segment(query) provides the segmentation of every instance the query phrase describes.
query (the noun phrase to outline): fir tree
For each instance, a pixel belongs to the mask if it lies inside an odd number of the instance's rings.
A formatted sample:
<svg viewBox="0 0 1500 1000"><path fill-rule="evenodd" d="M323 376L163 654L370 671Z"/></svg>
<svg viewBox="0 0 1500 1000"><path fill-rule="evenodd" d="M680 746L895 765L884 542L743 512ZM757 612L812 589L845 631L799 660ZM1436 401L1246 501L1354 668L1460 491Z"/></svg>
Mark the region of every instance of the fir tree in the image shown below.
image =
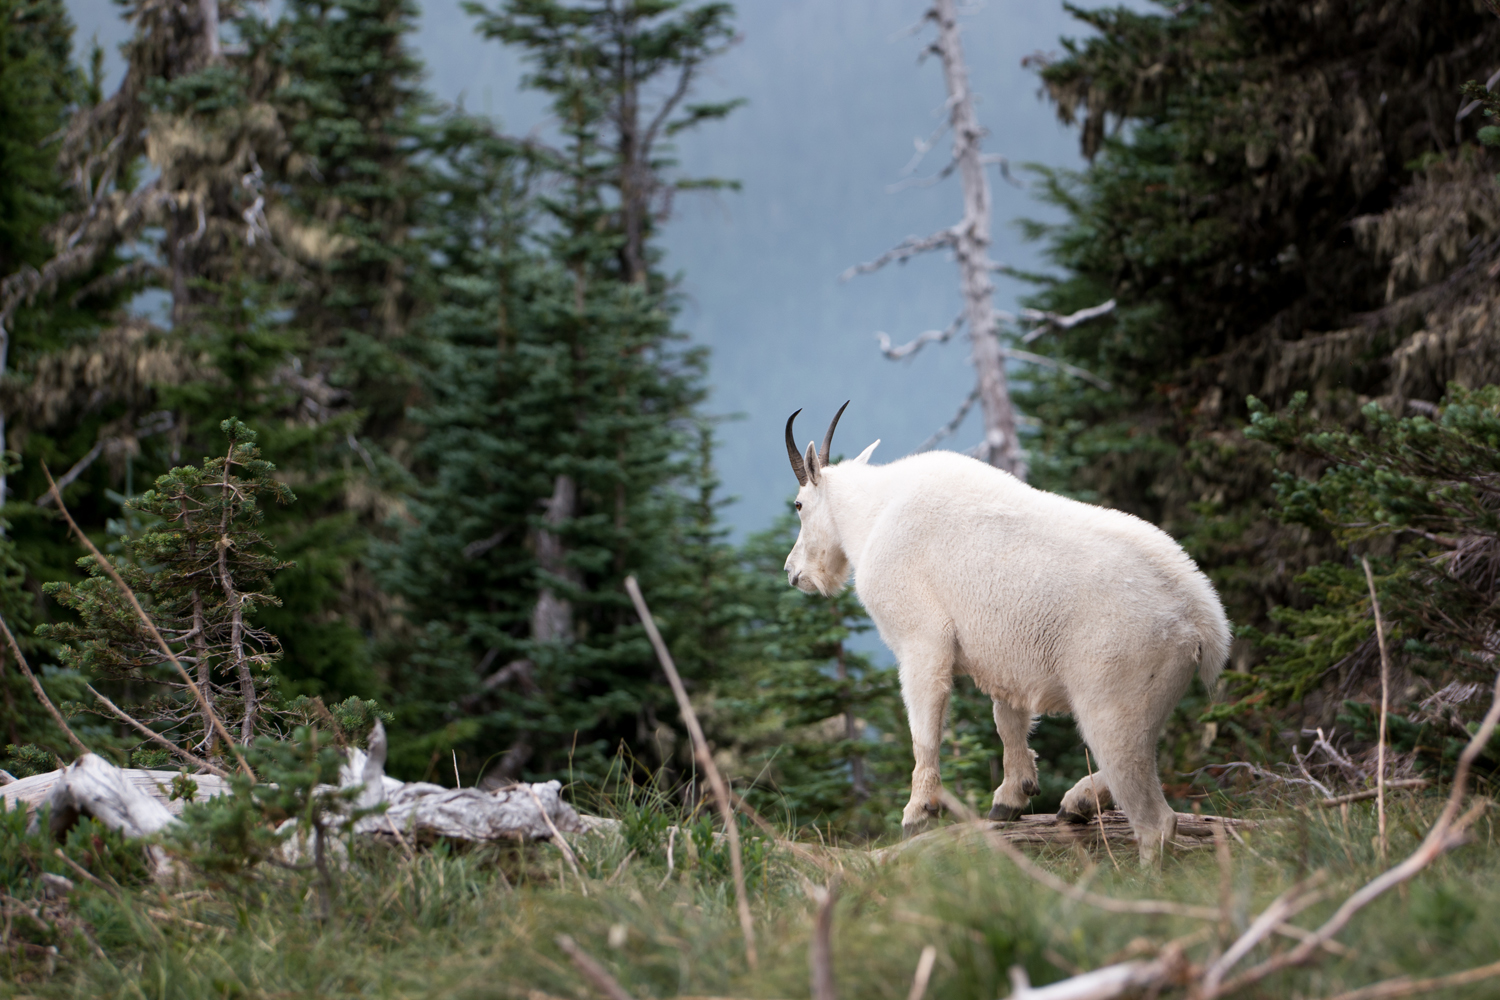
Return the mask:
<svg viewBox="0 0 1500 1000"><path fill-rule="evenodd" d="M531 161L560 181L548 196L531 203L506 194L506 172L495 176L478 212L454 220L454 243L491 247L487 256L455 249L443 274L450 305L431 317L423 406L412 414L428 430L417 457L427 486L410 509L416 522L392 555L388 580L422 625L398 679L412 728L431 733L423 752L458 742L471 754L468 765L499 781L526 773L601 777L608 757L622 740L646 750L670 703L621 584L634 571L649 594L679 592L714 558L713 499L690 494L705 468L695 445L704 360L672 327L673 301L650 238L674 191L703 183L671 177L667 136L728 113L731 105L691 106L684 101L700 65L729 41L728 6L651 3L569 5L525 0L482 15L482 31L522 47L533 68L527 82L550 94L565 137L561 150L527 148ZM542 240L517 240L517 220L540 209ZM644 98L652 86L668 88L668 97L653 105ZM669 606L661 610L673 625L692 616ZM701 673L706 658L696 655L683 671Z"/></svg>
<svg viewBox="0 0 1500 1000"><path fill-rule="evenodd" d="M265 727L270 668L281 653L277 638L256 624L257 610L278 603L269 590L270 576L283 566L258 530L264 501L286 504L295 499L289 489L273 477L275 466L260 457L254 432L236 418L221 423L229 444L224 456L207 459L201 467L180 467L158 478L154 487L125 505L146 523L139 537L126 539L116 568L131 588L149 599L153 622L195 672L194 680L211 709L238 723L240 740L247 743ZM165 670L158 645L126 602L126 598L89 556L85 558L90 577L76 586L62 581L46 587L57 603L76 612L80 622L40 626L39 636L62 644L61 657L65 664L93 677L158 689L161 693L136 710L138 717L206 747L214 742L215 732L175 673Z"/></svg>

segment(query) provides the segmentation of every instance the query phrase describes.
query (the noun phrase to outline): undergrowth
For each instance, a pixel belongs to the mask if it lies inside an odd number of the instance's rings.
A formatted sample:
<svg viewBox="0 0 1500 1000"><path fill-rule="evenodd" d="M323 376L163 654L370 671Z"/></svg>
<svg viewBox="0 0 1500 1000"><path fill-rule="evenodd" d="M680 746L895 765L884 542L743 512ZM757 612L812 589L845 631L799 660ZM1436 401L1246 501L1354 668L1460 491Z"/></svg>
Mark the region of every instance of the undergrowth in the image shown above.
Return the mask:
<svg viewBox="0 0 1500 1000"><path fill-rule="evenodd" d="M555 944L565 932L606 966L633 996L803 997L809 995L810 883L838 882L832 961L842 997L905 998L922 948L933 944L938 956L927 997L993 999L1008 994L1007 969L1018 963L1040 985L1196 934L1190 955L1200 962L1293 882L1319 870L1328 872L1325 899L1297 921L1310 927L1379 870L1373 803L1332 811L1284 802L1244 812L1261 822L1236 845L1227 882L1212 849L1179 853L1158 872L1141 872L1132 858L1058 847L1036 855L1044 866L1099 893L1219 906L1226 888L1231 927L1178 917L1135 917L1104 913L1042 888L978 841L939 837L877 865L867 850L811 841L821 863L799 858L746 826L746 870L761 959L757 971L747 966L721 841L701 812L685 815L649 791L588 803L621 821L609 830L577 838L578 876L550 844L409 852L401 845L358 845L337 880L332 916L322 918L318 890L309 874L259 865L242 876L195 876L170 887L152 882L95 828L78 827L65 851L103 878L96 886L67 869L41 834L26 834L13 813L2 818L10 948L0 959L0 997L197 998L209 997L590 998L596 996ZM1244 993L1253 997L1316 997L1398 975L1437 975L1490 962L1500 951L1500 858L1491 816L1472 829L1474 839L1362 913L1338 941L1348 950ZM1437 796L1402 793L1390 805L1392 862L1414 848L1442 807ZM64 916L54 907L22 927L17 903L39 895L41 869L75 878ZM1493 981L1435 996L1494 996ZM679 828L670 875L665 846L672 826Z"/></svg>

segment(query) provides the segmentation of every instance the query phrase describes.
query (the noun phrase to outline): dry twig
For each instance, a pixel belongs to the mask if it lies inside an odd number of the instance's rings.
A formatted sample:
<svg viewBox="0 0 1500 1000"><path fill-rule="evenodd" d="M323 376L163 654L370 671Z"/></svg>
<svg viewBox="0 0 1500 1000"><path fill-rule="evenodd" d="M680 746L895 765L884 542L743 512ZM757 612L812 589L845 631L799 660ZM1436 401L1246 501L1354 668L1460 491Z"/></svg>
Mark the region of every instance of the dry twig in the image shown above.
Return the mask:
<svg viewBox="0 0 1500 1000"><path fill-rule="evenodd" d="M219 777L229 778L228 772L167 740L163 735L142 724L88 684L84 688L117 717L151 740L161 745L187 761Z"/></svg>
<svg viewBox="0 0 1500 1000"><path fill-rule="evenodd" d="M76 735L68 725L58 709L54 705L31 670L12 633L1 617L0 626L11 650L14 654L22 671L39 700L65 734L70 742L84 755L92 752Z"/></svg>
<svg viewBox="0 0 1500 1000"><path fill-rule="evenodd" d="M588 897L587 884L577 863L573 850L556 826L533 786L529 784L525 786L536 806L552 836L552 841L560 850L574 874L578 878L583 896Z"/></svg>
<svg viewBox="0 0 1500 1000"><path fill-rule="evenodd" d="M568 934L557 935L556 942L560 949L564 951L582 975L609 1000L635 1000L604 967L584 950Z"/></svg>
<svg viewBox="0 0 1500 1000"><path fill-rule="evenodd" d="M1368 789L1361 791L1321 800L1316 804L1325 808L1332 808L1377 797L1379 789ZM1432 783L1428 780L1421 778L1411 778L1409 779L1395 779L1384 783L1385 789L1422 789L1427 787Z"/></svg>
<svg viewBox="0 0 1500 1000"><path fill-rule="evenodd" d="M726 836L730 847L731 866L742 933L745 941L747 961L753 971L758 965L754 928L747 897L738 827L728 787L712 758L703 732L670 654L656 627L635 577L631 575L626 578L625 585L673 691L692 740L695 754L708 778L724 823Z"/></svg>
<svg viewBox="0 0 1500 1000"><path fill-rule="evenodd" d="M922 950L907 1000L923 1000L935 963L937 951L936 947L929 944Z"/></svg>
<svg viewBox="0 0 1500 1000"><path fill-rule="evenodd" d="M1381 665L1381 704L1378 731L1376 789L1378 824L1379 850L1381 862L1385 863L1388 851L1388 844L1385 803L1385 769L1390 667L1384 625L1374 579L1368 558L1362 556L1361 560L1369 589L1374 617Z"/></svg>
<svg viewBox="0 0 1500 1000"><path fill-rule="evenodd" d="M1461 816L1459 815L1473 762L1487 745L1500 721L1500 674L1497 674L1491 705L1481 724L1460 756L1449 797L1442 812L1422 843L1405 861L1381 874L1348 898L1328 920L1298 946L1287 952L1273 956L1225 983L1219 992L1228 993L1259 981L1286 968L1302 964L1346 926L1356 913L1390 889L1407 881L1441 855L1465 842L1464 830L1490 803L1482 799ZM1204 1000L1210 1000L1216 993L1204 992Z"/></svg>
<svg viewBox="0 0 1500 1000"><path fill-rule="evenodd" d="M831 934L833 910L837 897L837 878L824 887L807 882L805 889L817 906L809 955L812 1000L837 1000L837 992L832 969Z"/></svg>
<svg viewBox="0 0 1500 1000"><path fill-rule="evenodd" d="M1328 1000L1389 1000L1469 984L1500 975L1500 961L1487 965L1444 976L1420 980L1411 980L1407 975L1336 995Z"/></svg>
<svg viewBox="0 0 1500 1000"><path fill-rule="evenodd" d="M139 617L194 696L201 710L210 720L243 771L254 784L256 778L236 743L219 717L205 698L203 693L166 642L155 624L142 607L132 589L128 586L110 561L106 559L73 519L49 470L44 465L43 470L49 483L49 491L63 516L76 536L92 555L97 565L106 572L130 603Z"/></svg>

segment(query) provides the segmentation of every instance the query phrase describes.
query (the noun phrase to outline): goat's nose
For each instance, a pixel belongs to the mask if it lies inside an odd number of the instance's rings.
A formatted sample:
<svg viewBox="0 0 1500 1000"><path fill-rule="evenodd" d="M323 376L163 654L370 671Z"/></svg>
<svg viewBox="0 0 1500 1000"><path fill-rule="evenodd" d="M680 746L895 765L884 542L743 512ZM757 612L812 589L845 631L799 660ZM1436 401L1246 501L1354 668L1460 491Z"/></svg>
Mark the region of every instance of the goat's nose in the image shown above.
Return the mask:
<svg viewBox="0 0 1500 1000"><path fill-rule="evenodd" d="M800 578L800 571L793 571L789 573L789 584L794 587L796 587Z"/></svg>

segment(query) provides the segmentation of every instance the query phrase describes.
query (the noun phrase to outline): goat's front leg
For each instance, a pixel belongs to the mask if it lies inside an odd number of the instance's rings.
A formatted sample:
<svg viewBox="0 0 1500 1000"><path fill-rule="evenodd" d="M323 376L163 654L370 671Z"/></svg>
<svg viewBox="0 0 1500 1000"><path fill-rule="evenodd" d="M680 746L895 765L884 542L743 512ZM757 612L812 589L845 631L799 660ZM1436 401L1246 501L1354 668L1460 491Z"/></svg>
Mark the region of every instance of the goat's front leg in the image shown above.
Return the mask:
<svg viewBox="0 0 1500 1000"><path fill-rule="evenodd" d="M1035 752L1029 749L1027 742L1033 723L1030 713L1017 709L996 699L993 703L993 713L997 731L1004 745L1003 765L1004 777L1002 784L995 790L989 816L991 820L1010 821L1021 815L1029 804L1029 798L1040 792Z"/></svg>
<svg viewBox="0 0 1500 1000"><path fill-rule="evenodd" d="M911 733L915 760L911 797L903 813L903 834L909 837L920 831L939 810L942 787L939 766L941 738L952 686L952 643L903 650L900 659L900 681Z"/></svg>

